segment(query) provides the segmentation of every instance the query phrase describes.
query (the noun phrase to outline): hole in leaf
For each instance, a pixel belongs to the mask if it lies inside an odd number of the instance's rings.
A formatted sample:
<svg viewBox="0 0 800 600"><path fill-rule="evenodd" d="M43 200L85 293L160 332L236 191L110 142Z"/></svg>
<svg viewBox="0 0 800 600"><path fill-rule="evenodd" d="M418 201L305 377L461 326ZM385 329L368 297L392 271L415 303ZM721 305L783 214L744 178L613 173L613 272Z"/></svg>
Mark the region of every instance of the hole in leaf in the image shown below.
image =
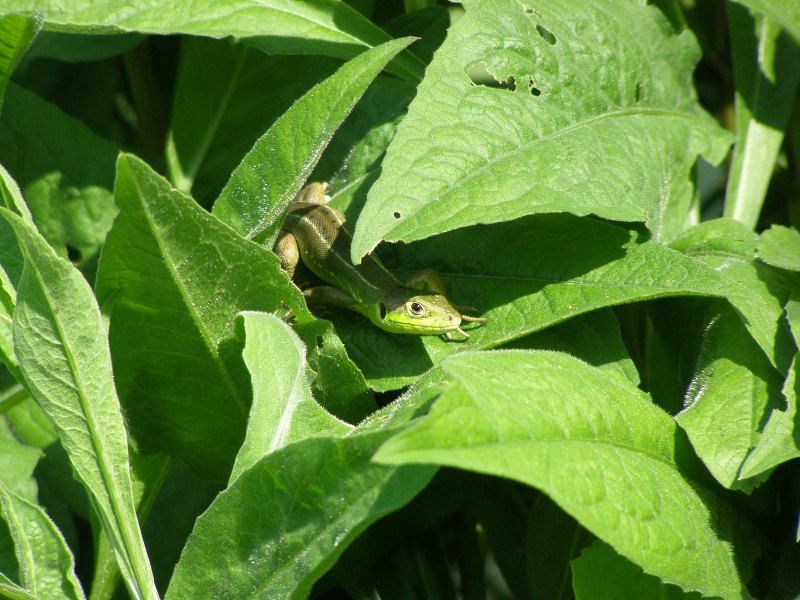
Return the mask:
<svg viewBox="0 0 800 600"><path fill-rule="evenodd" d="M387 308L385 304L381 302L379 306L380 310L380 317L382 321L386 316L387 312Z"/></svg>
<svg viewBox="0 0 800 600"><path fill-rule="evenodd" d="M396 219L400 219L401 217L401 213L396 211L396 212L393 213L394 218Z"/></svg>
<svg viewBox="0 0 800 600"><path fill-rule="evenodd" d="M537 97L541 95L541 90L533 85L533 82L529 84L531 94L535 97Z"/></svg>
<svg viewBox="0 0 800 600"><path fill-rule="evenodd" d="M322 349L324 344L324 340L322 336L317 336L315 342L316 340L316 345L318 349Z"/></svg>
<svg viewBox="0 0 800 600"><path fill-rule="evenodd" d="M641 90L642 86L641 82L637 82L635 90L635 102L639 102L641 98Z"/></svg>
<svg viewBox="0 0 800 600"><path fill-rule="evenodd" d="M557 42L555 35L547 29L541 25L537 23L536 29L541 38L551 45L553 45Z"/></svg>
<svg viewBox="0 0 800 600"><path fill-rule="evenodd" d="M66 246L67 257L71 262L76 263L80 261L81 255L80 251L76 248L68 244Z"/></svg>

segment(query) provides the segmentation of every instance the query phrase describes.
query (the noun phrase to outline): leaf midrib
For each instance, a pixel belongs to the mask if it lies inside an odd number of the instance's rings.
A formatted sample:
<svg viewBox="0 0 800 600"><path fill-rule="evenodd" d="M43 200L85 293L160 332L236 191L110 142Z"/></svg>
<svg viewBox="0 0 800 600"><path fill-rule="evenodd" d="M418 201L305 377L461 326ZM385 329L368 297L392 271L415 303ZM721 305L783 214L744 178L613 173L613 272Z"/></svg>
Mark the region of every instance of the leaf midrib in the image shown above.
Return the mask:
<svg viewBox="0 0 800 600"><path fill-rule="evenodd" d="M192 317L191 321L195 326L225 385L229 390L240 412L246 419L248 412L246 403L241 397L237 387L220 356L211 342L210 334L203 325L188 292L185 287L181 278L172 263L171 256L167 253L165 245L160 237L155 221L150 212L146 202L139 200L139 204L142 208L142 212L152 233L153 238L158 246L161 256L165 257L164 265L171 276L185 306ZM144 198L143 190L140 188L138 178L131 172L131 180L136 191L137 200Z"/></svg>

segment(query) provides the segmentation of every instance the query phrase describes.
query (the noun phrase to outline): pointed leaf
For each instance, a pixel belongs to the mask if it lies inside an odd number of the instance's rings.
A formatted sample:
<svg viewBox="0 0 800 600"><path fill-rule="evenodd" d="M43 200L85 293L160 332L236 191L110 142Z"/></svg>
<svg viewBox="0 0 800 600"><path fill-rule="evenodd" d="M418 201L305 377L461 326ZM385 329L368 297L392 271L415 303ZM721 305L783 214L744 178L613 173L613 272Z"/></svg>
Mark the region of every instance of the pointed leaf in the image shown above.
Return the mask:
<svg viewBox="0 0 800 600"><path fill-rule="evenodd" d="M25 258L25 265L19 287L13 323L14 349L28 389L54 424L77 476L86 488L104 528L116 549L120 566L134 597L153 598L157 596L136 516L132 493L126 432L115 388L105 327L90 287L81 274L66 260L59 258L43 238L23 219L5 208L0 213L13 228Z"/></svg>
<svg viewBox="0 0 800 600"><path fill-rule="evenodd" d="M604 0L587 3L582 0L482 0L466 5L466 15L457 21L434 58L383 163L383 173L371 191L355 231L352 252L356 261L382 241L412 241L464 226L510 220L532 213L570 212L624 221L647 221L656 234L668 240L683 223L692 196L686 178L698 152L717 163L726 154L728 136L699 108L690 79L700 52L688 29L677 36L659 10L638 0Z"/></svg>
<svg viewBox="0 0 800 600"><path fill-rule="evenodd" d="M46 598L83 599L84 595L74 571L74 559L63 537L55 525L40 507L17 495L0 483L0 514L6 522L14 542L19 570L19 581L21 588L13 589L5 582L0 574L0 594L6 593L12 598L23 596L27 593L32 598Z"/></svg>
<svg viewBox="0 0 800 600"><path fill-rule="evenodd" d="M27 16L16 14L10 14L0 18L0 107L2 107L2 102L6 87L17 65L35 37L42 25L42 15Z"/></svg>
<svg viewBox="0 0 800 600"><path fill-rule="evenodd" d="M747 597L734 564L730 539L732 524L714 497L701 484L703 471L697 468L672 419L655 406L646 395L621 376L589 366L567 355L547 352L506 351L493 353L469 353L447 359L442 366L457 381L436 402L429 416L394 437L379 450L374 459L385 464L427 463L450 466L510 478L541 489L581 524L651 574L689 590L726 598Z"/></svg>
<svg viewBox="0 0 800 600"><path fill-rule="evenodd" d="M269 247L273 243L289 205L316 165L323 151L342 122L346 118L368 86L390 60L411 42L411 37L389 42L366 52L342 66L335 74L313 88L284 113L256 143L233 173L214 206L213 213L247 238L256 238Z"/></svg>
<svg viewBox="0 0 800 600"><path fill-rule="evenodd" d="M146 451L161 451L184 460L200 475L225 480L244 435L251 394L249 380L234 332L235 314L244 310L278 311L282 314L291 309L300 321L311 319L299 291L285 277L274 254L240 237L170 185L140 160L130 155L120 156L114 196L121 212L107 240L99 268L96 289L100 305L111 306L110 342L116 356L115 373L126 415L136 438Z"/></svg>
<svg viewBox="0 0 800 600"><path fill-rule="evenodd" d="M426 486L435 471L428 467L384 467L370 462L374 450L392 434L388 430L341 438L313 438L292 444L264 457L236 479L198 520L176 568L167 593L166 599L197 598L306 598L315 580L324 573L351 542L372 522L404 505Z"/></svg>
<svg viewBox="0 0 800 600"><path fill-rule="evenodd" d="M245 439L237 455L230 480L235 480L243 471L268 454L292 442L312 437L345 435L353 428L331 415L314 400L309 382L305 346L295 332L282 320L272 315L253 312L244 312L239 316L245 331L246 342L243 352L243 358L250 372L253 391L253 399L250 411Z"/></svg>

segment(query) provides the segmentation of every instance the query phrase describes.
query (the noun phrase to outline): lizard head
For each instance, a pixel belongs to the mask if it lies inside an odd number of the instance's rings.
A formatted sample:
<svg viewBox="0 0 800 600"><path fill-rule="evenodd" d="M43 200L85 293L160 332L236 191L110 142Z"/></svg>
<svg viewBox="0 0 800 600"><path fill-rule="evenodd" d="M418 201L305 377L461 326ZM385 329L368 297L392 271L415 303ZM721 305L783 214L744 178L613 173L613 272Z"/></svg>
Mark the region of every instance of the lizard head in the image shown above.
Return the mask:
<svg viewBox="0 0 800 600"><path fill-rule="evenodd" d="M438 335L459 330L462 320L462 315L449 301L446 297L440 294L409 288L401 288L386 296L381 306L381 319L383 328L391 332L424 335Z"/></svg>

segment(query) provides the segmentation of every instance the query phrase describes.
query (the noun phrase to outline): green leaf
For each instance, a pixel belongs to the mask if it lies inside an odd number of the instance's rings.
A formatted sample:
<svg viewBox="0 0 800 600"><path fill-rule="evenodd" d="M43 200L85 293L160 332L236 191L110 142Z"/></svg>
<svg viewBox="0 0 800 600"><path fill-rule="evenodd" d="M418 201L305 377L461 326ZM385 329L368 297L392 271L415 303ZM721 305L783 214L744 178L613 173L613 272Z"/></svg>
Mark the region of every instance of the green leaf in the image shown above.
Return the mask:
<svg viewBox="0 0 800 600"><path fill-rule="evenodd" d="M81 274L66 261L58 257L46 242L26 221L6 209L0 209L0 213L13 228L25 258L25 265L19 285L13 324L14 348L26 386L54 424L76 474L89 493L98 517L116 549L121 567L133 597L150 599L157 596L136 516L132 494L126 431L115 389L105 327L90 287Z"/></svg>
<svg viewBox="0 0 800 600"><path fill-rule="evenodd" d="M204 204L210 204L220 192L231 173L267 126L271 124L299 97L314 85L333 73L340 64L337 60L318 57L289 57L269 56L244 44L206 38L186 37L181 42L180 64L171 116L170 134L166 149L170 178L177 188L188 193Z"/></svg>
<svg viewBox="0 0 800 600"><path fill-rule="evenodd" d="M6 87L17 65L37 34L42 24L42 19L41 15L27 16L15 14L0 17L0 107L2 107L2 102Z"/></svg>
<svg viewBox="0 0 800 600"><path fill-rule="evenodd" d="M604 307L664 297L689 295L725 297L738 311L749 331L773 363L784 362L785 344L776 345L782 306L748 264L742 267L755 281L740 282L736 265L731 265L731 273L719 272L696 259L652 241L639 242L636 233L597 220L566 215L541 215L489 227L481 226L460 230L387 252L384 262L401 279L422 268L433 268L441 274L454 303L475 306L489 322L470 330L470 339L463 343L448 342L433 336L402 336L383 332L359 317L333 316L333 320L354 361L361 367L373 389L397 389L447 356L462 351L497 347L575 316Z"/></svg>
<svg viewBox="0 0 800 600"><path fill-rule="evenodd" d="M576 600L615 600L623 597L634 598L638 600L701 600L703 596L695 593L684 593L677 587L663 584L655 577L645 574L637 566L615 552L611 547L601 542L597 542L590 547L584 550L579 558L572 562L573 584Z"/></svg>
<svg viewBox="0 0 800 600"><path fill-rule="evenodd" d="M592 538L587 531L546 496L542 494L536 501L530 513L526 536L526 564L530 589L537 590L541 597L556 600L572 600L570 562Z"/></svg>
<svg viewBox="0 0 800 600"><path fill-rule="evenodd" d="M16 494L0 483L0 510L14 541L15 552L19 569L19 586L13 584L0 573L0 594L13 598L48 598L83 599L84 595L74 571L74 559L58 529L41 508Z"/></svg>
<svg viewBox="0 0 800 600"><path fill-rule="evenodd" d="M244 40L270 54L320 54L342 58L350 58L367 49L391 40L389 35L359 12L341 0L263 0L255 4L247 0L226 0L198 11L190 0L178 0L167 8L158 0L146 0L121 10L117 0L73 0L68 7L55 0L43 0L36 3L36 9L46 14L47 28L82 33L119 32L135 32L157 34L186 34L216 38L233 37ZM417 80L422 78L424 63L407 51L395 59L393 70L407 78ZM18 0L0 0L0 14L19 11Z"/></svg>
<svg viewBox="0 0 800 600"><path fill-rule="evenodd" d="M447 359L442 366L456 381L437 401L428 417L395 436L380 449L374 459L385 464L427 463L454 467L510 478L541 489L581 524L651 574L689 590L726 598L746 598L734 561L730 541L731 525L718 501L695 478L701 476L673 421L625 378L589 366L567 355L547 352L506 351L493 353L469 353Z"/></svg>
<svg viewBox="0 0 800 600"><path fill-rule="evenodd" d="M269 247L273 243L289 205L314 168L327 144L372 81L392 58L411 42L411 37L386 43L362 54L344 65L333 75L309 91L281 116L255 144L236 169L214 205L213 213L247 238L256 238Z"/></svg>
<svg viewBox="0 0 800 600"><path fill-rule="evenodd" d="M266 455L292 442L312 437L325 436L343 436L353 428L323 409L313 398L309 381L305 345L286 323L273 315L253 312L243 312L240 316L246 339L243 357L251 376L253 396L245 439L237 455L230 479L231 483L244 471Z"/></svg>
<svg viewBox="0 0 800 600"><path fill-rule="evenodd" d="M111 309L110 341L115 357L115 377L133 434L145 451L160 451L185 460L199 475L225 480L244 436L251 395L249 379L234 331L235 314L247 310L286 312L288 307L301 322L311 319L299 292L281 272L277 256L237 235L187 197L174 189L141 160L129 155L120 156L114 196L121 212L109 235L99 267L96 290L99 303Z"/></svg>
<svg viewBox="0 0 800 600"><path fill-rule="evenodd" d="M7 490L32 501L36 501L37 487L33 474L34 469L42 456L42 452L37 448L25 444L18 440L9 427L8 421L0 417L0 484Z"/></svg>
<svg viewBox="0 0 800 600"><path fill-rule="evenodd" d="M313 582L329 568L348 545L372 522L406 504L428 483L434 471L427 467L403 467L399 469L377 465L370 461L375 449L391 435L390 430L341 438L313 438L292 444L264 457L236 479L198 520L177 566L166 595L167 599L184 598L255 597L306 598Z"/></svg>
<svg viewBox="0 0 800 600"><path fill-rule="evenodd" d="M766 263L779 268L794 271L800 271L800 234L797 230L774 224L771 228L761 234L758 244L758 258Z"/></svg>
<svg viewBox="0 0 800 600"><path fill-rule="evenodd" d="M372 189L357 225L351 252L356 261L382 241L412 241L468 225L511 220L531 213L570 212L580 215L593 214L620 221L646 221L659 238L668 239L682 226L692 195L686 180L691 166L700 152L715 164L725 156L729 138L697 104L691 77L700 52L688 29L677 36L659 10L636 0L604 0L588 4L580 0L537 1L485 0L468 3L465 15L452 26L447 39L436 54L383 163L383 173Z"/></svg>
<svg viewBox="0 0 800 600"><path fill-rule="evenodd" d="M731 38L734 71L736 82L736 144L727 187L724 214L743 223L753 230L756 226L788 123L795 105L800 76L800 49L797 43L785 34L777 23L767 18L754 19L746 8L730 3L728 7L728 21Z"/></svg>
<svg viewBox="0 0 800 600"><path fill-rule="evenodd" d="M783 27L800 43L800 5L791 1L781 0L735 0L738 2L763 15L779 24Z"/></svg>
<svg viewBox="0 0 800 600"><path fill-rule="evenodd" d="M737 487L740 468L759 438L759 429L768 406L779 400L782 380L747 332L738 316L727 307L704 331L699 357L684 397L685 409L674 418L686 432L695 450L717 480L724 486L730 488Z"/></svg>
<svg viewBox="0 0 800 600"><path fill-rule="evenodd" d="M111 194L117 147L94 134L83 124L27 90L11 84L7 91L0 127L0 160L17 181L39 231L62 257L68 257L81 266L93 264L117 211Z"/></svg>

